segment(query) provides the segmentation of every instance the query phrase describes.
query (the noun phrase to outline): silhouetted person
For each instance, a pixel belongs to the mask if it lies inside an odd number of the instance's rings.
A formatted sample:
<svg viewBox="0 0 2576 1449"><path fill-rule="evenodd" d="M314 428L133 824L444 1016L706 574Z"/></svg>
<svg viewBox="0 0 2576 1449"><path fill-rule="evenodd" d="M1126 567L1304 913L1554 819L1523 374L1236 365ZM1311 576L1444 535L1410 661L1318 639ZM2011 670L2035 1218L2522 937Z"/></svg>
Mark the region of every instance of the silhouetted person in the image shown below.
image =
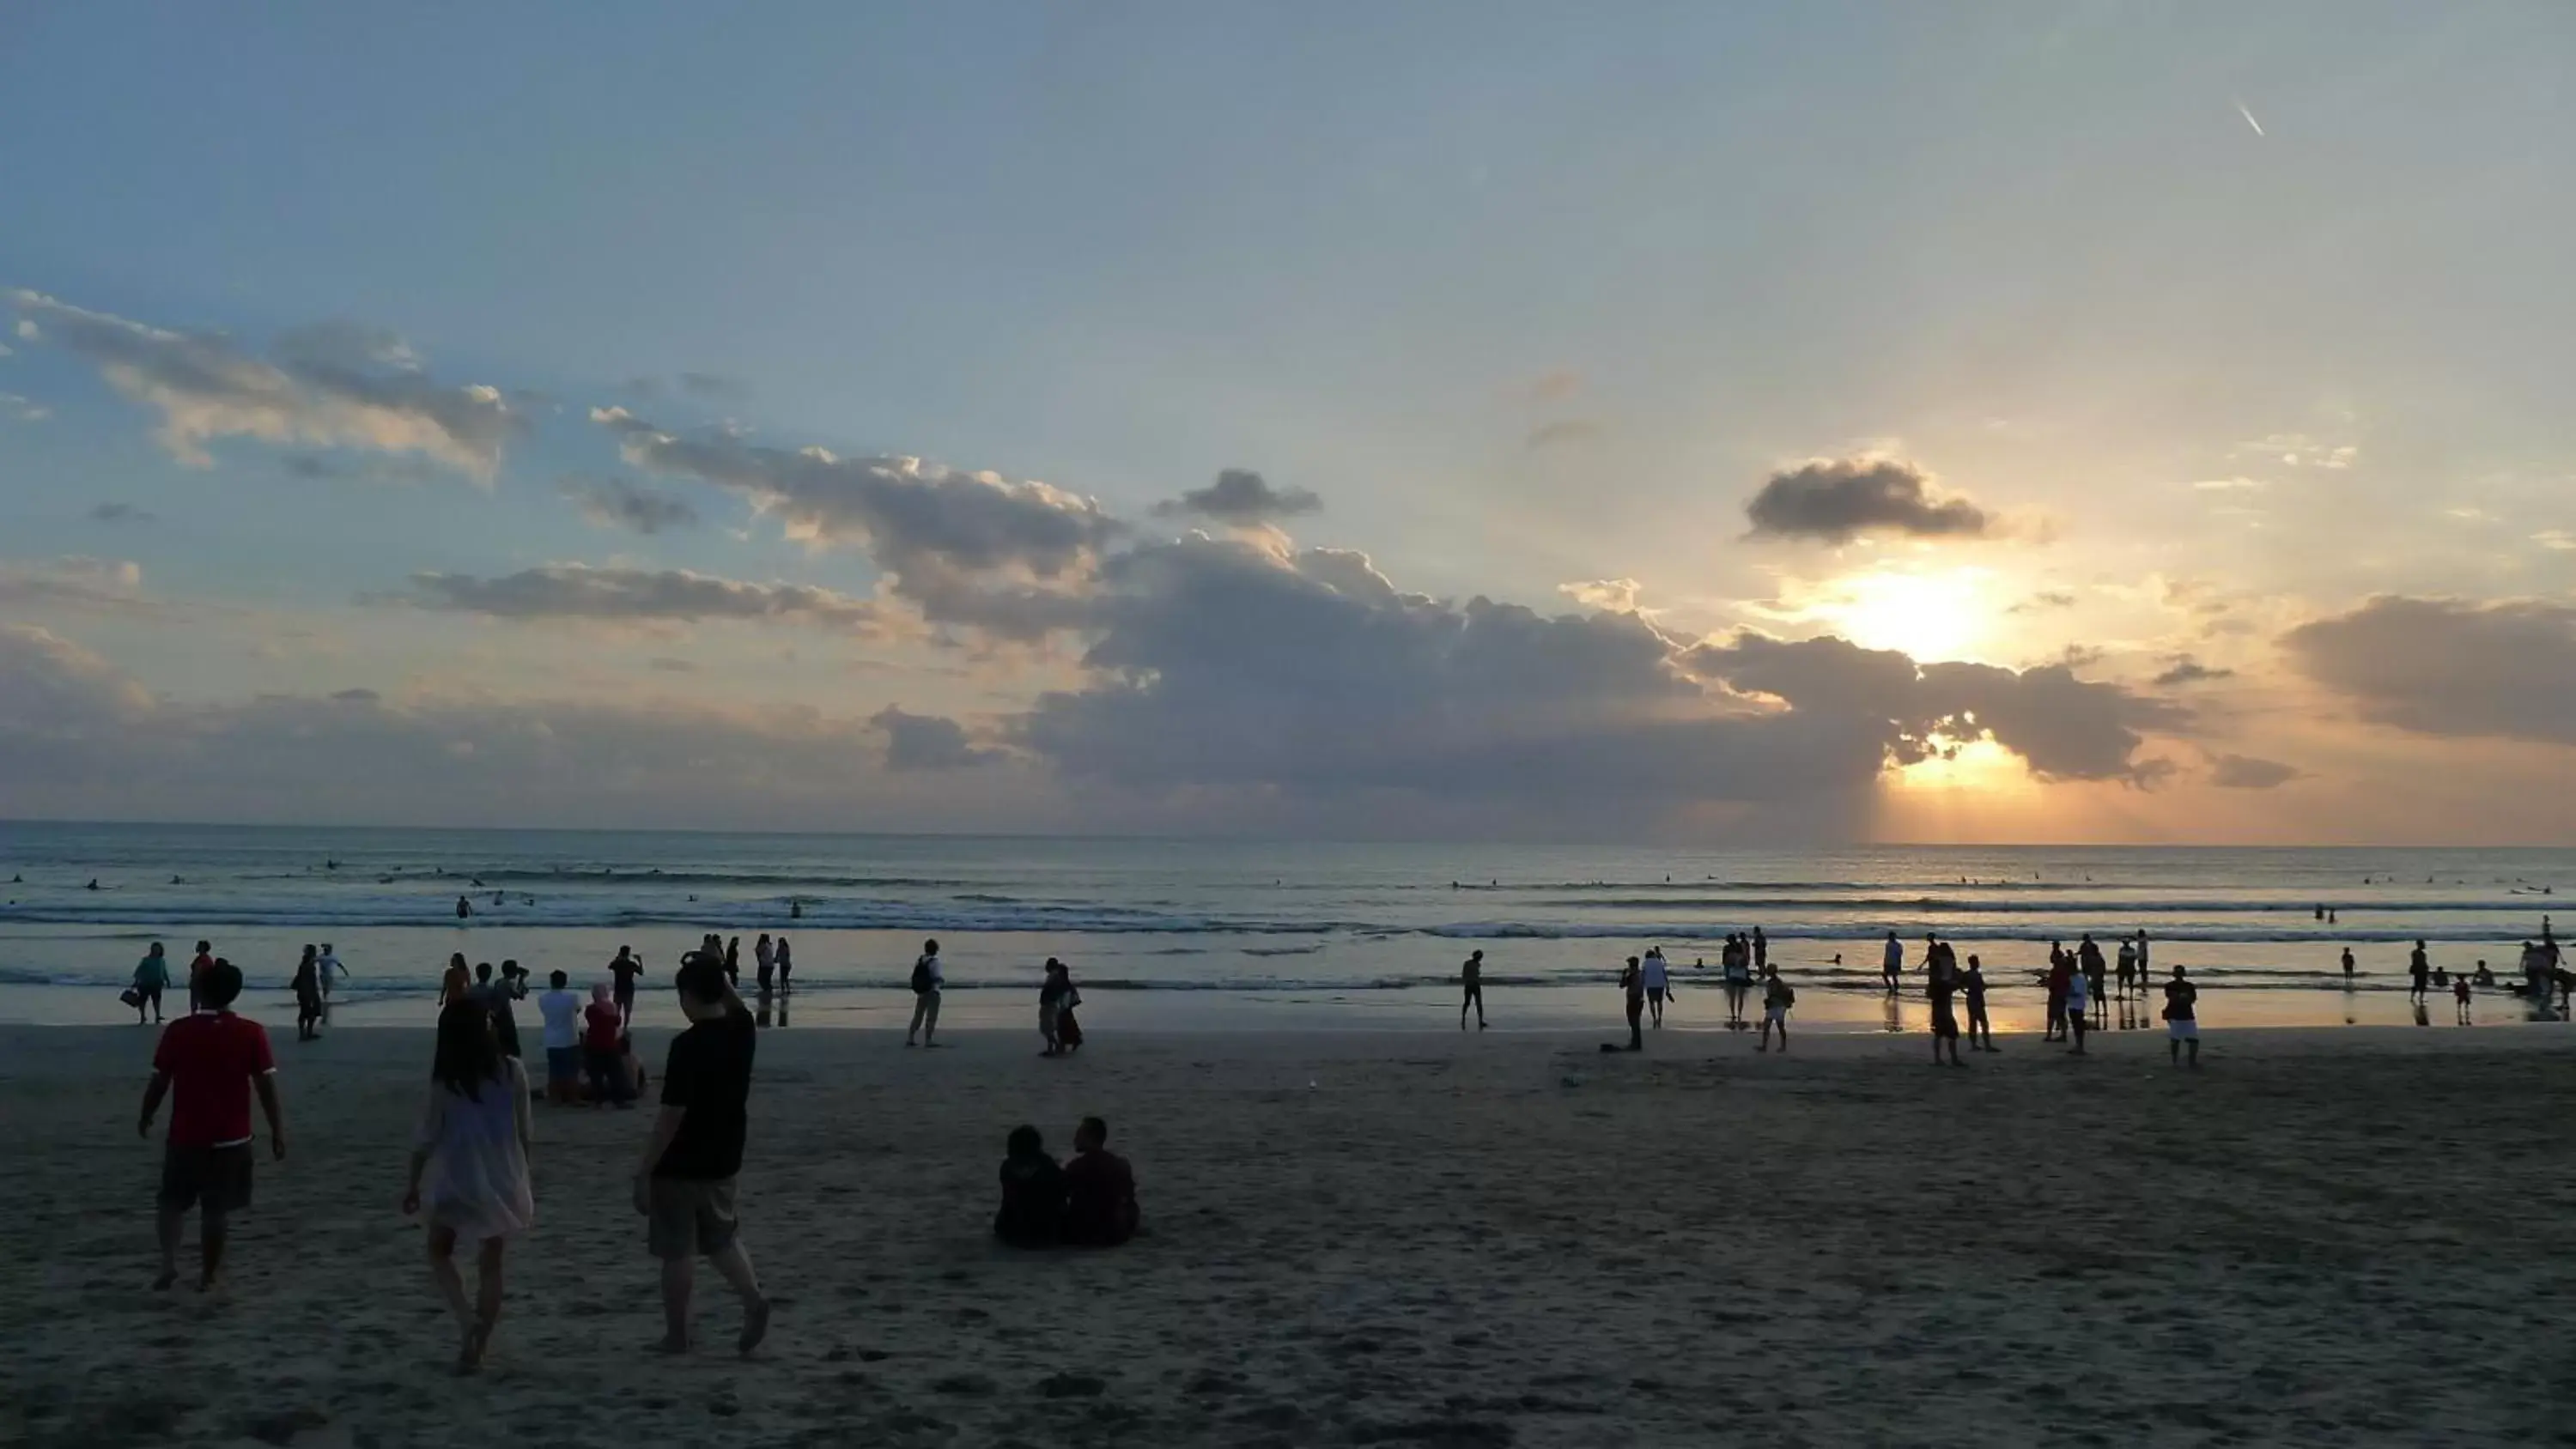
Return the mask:
<svg viewBox="0 0 2576 1449"><path fill-rule="evenodd" d="M1141 1218L1130 1164L1105 1148L1109 1129L1100 1117L1084 1117L1075 1134L1075 1155L1063 1168L1066 1198L1062 1237L1070 1245L1106 1247L1125 1243L1139 1229Z"/></svg>
<svg viewBox="0 0 2576 1449"><path fill-rule="evenodd" d="M1461 1009L1461 1031L1465 1029L1468 1010L1473 1006L1480 1031L1486 1027L1481 981L1484 952L1480 949L1472 952L1462 966L1463 995Z"/></svg>
<svg viewBox="0 0 2576 1449"><path fill-rule="evenodd" d="M2188 980L2185 968L2177 963L2165 988L2166 1004L2162 1013L2168 1024L2169 1058L2180 1061L2186 1042L2189 1048L2189 1064L2196 1069L2199 1041L2196 1013L2197 987Z"/></svg>
<svg viewBox="0 0 2576 1449"><path fill-rule="evenodd" d="M1024 1125L1012 1130L1006 1142L1006 1157L999 1171L1002 1199L992 1227L996 1238L1013 1247L1038 1248L1055 1246L1062 1241L1067 1190L1064 1171L1044 1149L1042 1136L1036 1127Z"/></svg>

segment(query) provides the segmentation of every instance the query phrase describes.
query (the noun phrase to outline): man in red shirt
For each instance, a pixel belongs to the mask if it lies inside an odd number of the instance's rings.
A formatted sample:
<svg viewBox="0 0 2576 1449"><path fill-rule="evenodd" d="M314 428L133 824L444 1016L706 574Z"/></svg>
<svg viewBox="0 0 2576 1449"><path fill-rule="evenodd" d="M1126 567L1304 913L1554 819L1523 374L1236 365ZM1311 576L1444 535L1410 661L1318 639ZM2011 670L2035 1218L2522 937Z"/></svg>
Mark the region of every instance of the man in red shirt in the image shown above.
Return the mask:
<svg viewBox="0 0 2576 1449"><path fill-rule="evenodd" d="M154 1073L141 1106L138 1131L148 1139L163 1097L171 1096L173 1108L158 1199L158 1229L163 1264L155 1289L164 1291L175 1282L177 1253L185 1214L193 1206L202 1208L200 1292L210 1291L219 1281L224 1255L227 1216L250 1205L252 1177L250 1098L255 1094L267 1119L274 1157L283 1161L287 1146L274 1081L275 1066L265 1029L229 1010L243 986L240 971L217 958L197 977L198 1012L165 1028L154 1057Z"/></svg>

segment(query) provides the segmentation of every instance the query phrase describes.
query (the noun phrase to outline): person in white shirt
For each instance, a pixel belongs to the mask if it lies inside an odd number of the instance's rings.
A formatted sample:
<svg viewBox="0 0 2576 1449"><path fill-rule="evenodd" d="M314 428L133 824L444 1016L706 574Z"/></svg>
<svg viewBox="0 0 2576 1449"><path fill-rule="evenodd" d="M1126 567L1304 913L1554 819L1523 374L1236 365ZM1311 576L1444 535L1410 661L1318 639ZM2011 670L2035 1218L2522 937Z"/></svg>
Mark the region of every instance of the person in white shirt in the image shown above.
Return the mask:
<svg viewBox="0 0 2576 1449"><path fill-rule="evenodd" d="M1666 961L1659 946L1648 949L1641 962L1645 988L1653 1026L1660 1029L1670 988Z"/></svg>
<svg viewBox="0 0 2576 1449"><path fill-rule="evenodd" d="M1904 947L1894 931L1890 931L1886 938L1883 953L1882 971L1886 986L1886 994L1894 996L1899 994L1905 956Z"/></svg>
<svg viewBox="0 0 2576 1449"><path fill-rule="evenodd" d="M2085 971L2078 969L2069 973L2065 1007L2066 1017L2073 1044L2070 1054L2085 1054L2084 1043L2089 1026L2090 980Z"/></svg>
<svg viewBox="0 0 2576 1449"><path fill-rule="evenodd" d="M915 1036L923 1046L933 1045L944 979L939 958L939 943L934 939L925 942L923 953L916 961L910 982L916 1001L905 1043L907 1047L916 1045Z"/></svg>
<svg viewBox="0 0 2576 1449"><path fill-rule="evenodd" d="M548 1069L547 1090L548 1099L559 1103L576 1103L580 1100L579 1081L581 1060L580 1039L583 998L568 989L568 976L560 969L549 974L550 989L538 997L537 1005L543 1021L542 1038Z"/></svg>
<svg viewBox="0 0 2576 1449"><path fill-rule="evenodd" d="M334 978L347 979L347 967L336 957L334 945L325 942L321 947L317 963L317 976L326 1012L333 989Z"/></svg>

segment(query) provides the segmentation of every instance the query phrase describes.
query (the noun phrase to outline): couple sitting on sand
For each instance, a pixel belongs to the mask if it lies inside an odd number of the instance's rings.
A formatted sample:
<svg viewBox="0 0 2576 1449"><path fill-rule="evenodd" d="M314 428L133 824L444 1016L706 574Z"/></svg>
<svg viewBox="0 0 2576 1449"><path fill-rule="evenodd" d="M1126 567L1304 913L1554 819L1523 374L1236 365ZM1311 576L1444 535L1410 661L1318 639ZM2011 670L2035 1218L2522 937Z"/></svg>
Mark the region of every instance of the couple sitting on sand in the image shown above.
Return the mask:
<svg viewBox="0 0 2576 1449"><path fill-rule="evenodd" d="M1125 1243L1141 1225L1132 1171L1126 1161L1106 1149L1107 1125L1099 1117L1085 1117L1076 1129L1074 1158L1061 1166L1047 1153L1038 1129L1024 1125L1011 1131L1000 1173L1003 1200L994 1220L994 1235L1006 1245L1028 1249L1058 1246L1108 1247Z"/></svg>

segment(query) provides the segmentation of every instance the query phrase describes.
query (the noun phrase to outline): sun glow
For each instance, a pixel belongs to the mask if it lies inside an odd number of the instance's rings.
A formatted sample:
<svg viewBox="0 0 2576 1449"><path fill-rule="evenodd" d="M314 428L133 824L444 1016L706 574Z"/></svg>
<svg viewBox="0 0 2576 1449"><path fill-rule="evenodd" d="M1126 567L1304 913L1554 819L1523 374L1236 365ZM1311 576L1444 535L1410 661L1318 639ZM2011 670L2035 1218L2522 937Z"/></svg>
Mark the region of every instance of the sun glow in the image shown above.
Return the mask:
<svg viewBox="0 0 2576 1449"><path fill-rule="evenodd" d="M1996 615L1989 601L1990 574L1982 569L1961 568L1938 572L1905 572L1881 569L1836 580L1822 587L1804 612L1862 647L1902 651L1920 662L1978 657L1977 648L1990 642Z"/></svg>

